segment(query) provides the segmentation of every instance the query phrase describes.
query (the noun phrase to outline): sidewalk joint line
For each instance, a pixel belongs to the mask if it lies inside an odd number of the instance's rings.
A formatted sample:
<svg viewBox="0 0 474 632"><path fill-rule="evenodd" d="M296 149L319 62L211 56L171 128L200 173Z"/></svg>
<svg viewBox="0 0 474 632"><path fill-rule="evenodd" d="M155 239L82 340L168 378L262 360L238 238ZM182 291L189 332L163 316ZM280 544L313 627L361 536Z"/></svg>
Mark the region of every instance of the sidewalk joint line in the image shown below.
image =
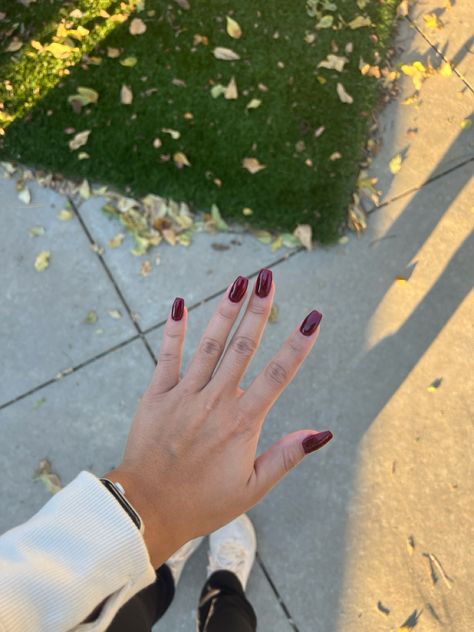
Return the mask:
<svg viewBox="0 0 474 632"><path fill-rule="evenodd" d="M145 337L143 332L133 316L132 311L127 302L123 294L113 276L102 254L95 252L115 289L137 333L142 339L148 353L156 365L156 358L148 342ZM97 244L93 238L80 213L79 208L75 203L72 198L68 197L71 206L74 210L79 221L91 245Z"/></svg>
<svg viewBox="0 0 474 632"><path fill-rule="evenodd" d="M393 197L377 206L367 211L368 216L369 215L410 194L420 190L427 185L457 170L474 161L474 157L472 157L467 159L463 162L457 165L450 168L449 169L430 178L429 178L421 184Z"/></svg>
<svg viewBox="0 0 474 632"><path fill-rule="evenodd" d="M73 367L60 371L58 375L63 372L63 376L59 379L55 377L44 382L36 386L7 402L0 404L0 410L1 410L21 400L38 391L75 373L84 367L106 356L107 355L124 347L130 343L142 338L138 333L132 337L121 342L86 360Z"/></svg>
<svg viewBox="0 0 474 632"><path fill-rule="evenodd" d="M300 632L292 617L286 605L280 595L257 549L256 558L263 572L283 611L288 621L288 622L295 632Z"/></svg>
<svg viewBox="0 0 474 632"><path fill-rule="evenodd" d="M405 16L408 21L418 32L425 40L434 51L447 63L451 65L449 61L446 57L430 40L425 34L418 26L409 16ZM457 66L455 67L451 66L454 72L460 79L470 91L474 93L474 89L461 73L457 70Z"/></svg>

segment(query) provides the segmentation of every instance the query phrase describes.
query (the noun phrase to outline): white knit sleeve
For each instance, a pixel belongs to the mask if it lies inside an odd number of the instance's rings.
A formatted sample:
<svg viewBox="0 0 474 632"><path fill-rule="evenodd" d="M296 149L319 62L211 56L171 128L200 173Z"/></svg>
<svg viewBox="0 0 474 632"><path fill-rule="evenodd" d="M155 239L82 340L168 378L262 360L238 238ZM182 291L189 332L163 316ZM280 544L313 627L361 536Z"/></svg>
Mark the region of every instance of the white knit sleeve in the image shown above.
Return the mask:
<svg viewBox="0 0 474 632"><path fill-rule="evenodd" d="M5 632L99 632L107 628L122 605L143 588L155 581L155 575L143 537L129 516L96 476L83 470L73 481L50 499L31 519L0 536L0 631ZM107 599L97 619L91 623L81 624L104 599Z"/></svg>

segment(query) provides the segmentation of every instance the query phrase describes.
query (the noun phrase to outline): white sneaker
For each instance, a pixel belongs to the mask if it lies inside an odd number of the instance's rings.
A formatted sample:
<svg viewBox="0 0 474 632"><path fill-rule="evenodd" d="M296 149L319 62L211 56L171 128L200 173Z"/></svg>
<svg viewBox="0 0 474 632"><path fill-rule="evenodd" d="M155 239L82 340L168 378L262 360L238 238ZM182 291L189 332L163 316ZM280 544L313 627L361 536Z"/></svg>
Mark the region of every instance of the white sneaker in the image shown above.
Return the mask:
<svg viewBox="0 0 474 632"><path fill-rule="evenodd" d="M183 569L187 561L200 545L204 538L204 536L200 536L186 543L167 560L166 563L169 567L173 576L175 587L177 587Z"/></svg>
<svg viewBox="0 0 474 632"><path fill-rule="evenodd" d="M245 592L249 575L255 558L256 548L256 534L252 522L246 514L243 514L220 529L210 534L208 577L215 571L220 570L228 570L234 572L238 577Z"/></svg>

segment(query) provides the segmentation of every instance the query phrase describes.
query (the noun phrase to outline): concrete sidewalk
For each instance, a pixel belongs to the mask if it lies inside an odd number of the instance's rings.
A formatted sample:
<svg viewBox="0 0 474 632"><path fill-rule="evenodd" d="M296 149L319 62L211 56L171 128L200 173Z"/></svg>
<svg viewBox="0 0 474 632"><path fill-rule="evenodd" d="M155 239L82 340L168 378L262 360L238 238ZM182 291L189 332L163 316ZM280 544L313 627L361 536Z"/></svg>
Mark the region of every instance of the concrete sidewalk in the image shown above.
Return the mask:
<svg viewBox="0 0 474 632"><path fill-rule="evenodd" d="M473 341L474 197L474 127L461 129L461 122L473 115L474 58L468 25L474 12L468 0L460 0L442 16L445 26L433 41L422 16L437 6L432 0L416 5L411 21L403 20L396 43L401 63L430 59L439 64L438 50L456 61L458 71L449 77L433 76L423 84L419 107L400 105L414 90L408 77L401 79L402 94L384 110L380 122L383 145L370 170L383 194L379 207L371 210L368 230L359 238L350 234L348 243L307 252L275 251L246 234L197 235L190 249L160 244L161 263L147 278L138 274L142 260L129 254L131 238L115 251L105 245L118 231L117 224L99 211L104 201L94 197L78 206L72 221L60 221L57 216L68 200L52 191L31 184L33 199L28 207L18 200L14 178L0 179L1 253L0 347L4 366L0 388L0 496L5 509L0 516L0 532L26 520L49 499L49 493L31 477L41 459L48 457L65 485L84 468L101 475L119 462L137 401L150 379L165 320L175 296L184 296L190 312L184 369L219 298L238 273L255 278L261 266L272 267L277 287L278 322L267 325L263 344L242 385L247 385L277 350L290 331L313 307L323 311L322 332L316 349L267 418L261 441L262 451L290 431L303 427L333 430L335 437L330 446L310 457L250 512L258 534L258 557L247 588L262 631L339 632L390 631L419 624L423 632L445 629L462 632L474 629L471 594L474 577L473 375L472 356ZM183 632L194 630L197 599L205 577L206 551L203 545L187 565L174 603L157 628ZM50 267L41 274L34 269L35 258L42 249L52 251ZM405 157L399 174L392 176L387 163L400 151ZM31 237L28 230L37 225L45 227L45 235ZM90 309L99 315L96 323L84 322ZM221 253L210 247L216 241L230 247ZM92 242L105 247L102 255L92 250Z"/></svg>

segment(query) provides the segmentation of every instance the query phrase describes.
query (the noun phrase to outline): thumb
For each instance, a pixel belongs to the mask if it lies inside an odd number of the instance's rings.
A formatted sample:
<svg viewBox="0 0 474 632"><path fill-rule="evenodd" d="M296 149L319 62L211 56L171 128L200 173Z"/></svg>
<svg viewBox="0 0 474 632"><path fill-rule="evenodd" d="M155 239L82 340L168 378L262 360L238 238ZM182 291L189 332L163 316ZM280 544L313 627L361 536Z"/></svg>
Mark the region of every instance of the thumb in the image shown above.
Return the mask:
<svg viewBox="0 0 474 632"><path fill-rule="evenodd" d="M260 499L272 489L286 474L303 460L306 455L322 447L334 437L330 431L319 431L305 429L291 433L284 437L268 449L256 459L254 466L253 485L256 496Z"/></svg>

